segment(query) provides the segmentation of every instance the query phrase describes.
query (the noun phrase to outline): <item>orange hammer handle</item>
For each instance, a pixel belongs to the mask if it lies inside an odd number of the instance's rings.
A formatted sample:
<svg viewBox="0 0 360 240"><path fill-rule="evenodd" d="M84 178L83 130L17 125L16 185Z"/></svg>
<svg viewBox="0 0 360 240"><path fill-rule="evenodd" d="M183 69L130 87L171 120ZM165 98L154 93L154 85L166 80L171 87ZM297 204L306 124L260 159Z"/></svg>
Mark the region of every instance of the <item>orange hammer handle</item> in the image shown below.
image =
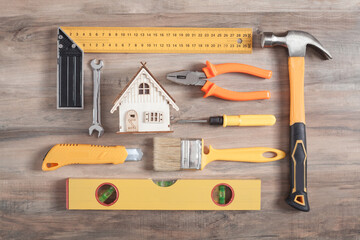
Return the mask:
<svg viewBox="0 0 360 240"><path fill-rule="evenodd" d="M301 122L305 124L305 118L304 95L304 74L305 64L304 57L289 57L288 62L289 69L290 89L290 126L297 122Z"/></svg>
<svg viewBox="0 0 360 240"><path fill-rule="evenodd" d="M289 61L290 95L290 151L291 155L290 164L291 186L290 193L287 199L287 203L291 206L302 211L310 211L307 193L307 165L308 157L307 152L306 133L305 118L304 95L304 57L289 57Z"/></svg>
<svg viewBox="0 0 360 240"><path fill-rule="evenodd" d="M225 100L238 101L248 101L252 100L269 99L270 97L270 92L268 91L243 92L238 92L227 90L218 86L214 83L207 81L203 87L201 89L205 94L203 97L205 98L210 96L214 96Z"/></svg>
<svg viewBox="0 0 360 240"><path fill-rule="evenodd" d="M208 61L205 62L207 66L202 69L202 71L206 74L207 78L211 78L224 73L232 73L230 72L244 73L256 76L261 78L270 79L272 75L272 71L268 70L266 70L252 66L238 63L232 63L218 64L216 65L212 64Z"/></svg>

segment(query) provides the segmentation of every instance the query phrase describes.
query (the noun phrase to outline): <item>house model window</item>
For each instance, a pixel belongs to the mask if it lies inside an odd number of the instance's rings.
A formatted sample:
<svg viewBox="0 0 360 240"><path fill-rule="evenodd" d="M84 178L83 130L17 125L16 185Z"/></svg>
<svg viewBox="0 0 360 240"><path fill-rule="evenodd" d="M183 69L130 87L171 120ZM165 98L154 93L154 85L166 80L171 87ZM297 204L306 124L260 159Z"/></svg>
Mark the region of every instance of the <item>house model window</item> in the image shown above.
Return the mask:
<svg viewBox="0 0 360 240"><path fill-rule="evenodd" d="M150 93L150 89L149 84L145 83L141 83L139 86L139 95L148 94Z"/></svg>
<svg viewBox="0 0 360 240"><path fill-rule="evenodd" d="M163 113L161 112L145 112L145 119L144 117L145 123L163 123Z"/></svg>

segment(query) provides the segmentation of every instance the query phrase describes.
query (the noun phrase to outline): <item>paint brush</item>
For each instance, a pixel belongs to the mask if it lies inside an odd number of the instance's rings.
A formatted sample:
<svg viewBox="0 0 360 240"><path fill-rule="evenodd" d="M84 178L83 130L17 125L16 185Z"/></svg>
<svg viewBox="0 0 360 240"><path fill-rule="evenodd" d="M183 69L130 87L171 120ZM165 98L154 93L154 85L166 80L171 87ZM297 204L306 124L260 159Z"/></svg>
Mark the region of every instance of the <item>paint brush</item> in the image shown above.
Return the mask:
<svg viewBox="0 0 360 240"><path fill-rule="evenodd" d="M204 144L203 139L190 139L168 138L154 138L154 171L174 171L190 169L197 170L201 170L210 162L219 160L224 161L251 162L262 163L280 160L286 156L285 152L277 149L265 147L240 148L234 149L215 149L210 146L208 153L204 153ZM264 156L265 153L272 153L271 157Z"/></svg>

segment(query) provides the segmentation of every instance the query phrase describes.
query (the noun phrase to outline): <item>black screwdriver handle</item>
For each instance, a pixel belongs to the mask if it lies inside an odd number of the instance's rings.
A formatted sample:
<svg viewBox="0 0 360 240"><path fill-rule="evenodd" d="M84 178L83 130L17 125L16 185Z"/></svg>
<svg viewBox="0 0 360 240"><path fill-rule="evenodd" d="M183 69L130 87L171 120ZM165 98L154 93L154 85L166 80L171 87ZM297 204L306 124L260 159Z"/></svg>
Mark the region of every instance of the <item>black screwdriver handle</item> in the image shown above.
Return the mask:
<svg viewBox="0 0 360 240"><path fill-rule="evenodd" d="M290 193L286 201L291 206L299 210L307 212L310 210L307 194L307 157L306 134L305 123L299 122L301 123L295 123L290 126L290 160L291 186Z"/></svg>

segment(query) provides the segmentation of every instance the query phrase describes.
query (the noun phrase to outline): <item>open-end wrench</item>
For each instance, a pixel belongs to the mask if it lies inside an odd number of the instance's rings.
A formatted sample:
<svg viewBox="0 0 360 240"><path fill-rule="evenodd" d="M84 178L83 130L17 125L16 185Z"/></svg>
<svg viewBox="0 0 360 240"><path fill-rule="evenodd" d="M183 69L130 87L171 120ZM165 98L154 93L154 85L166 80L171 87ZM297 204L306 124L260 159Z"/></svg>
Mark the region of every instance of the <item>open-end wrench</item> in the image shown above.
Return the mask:
<svg viewBox="0 0 360 240"><path fill-rule="evenodd" d="M101 110L100 103L100 70L103 66L104 65L102 60L101 59L97 65L97 60L93 59L90 64L93 70L93 120L92 125L89 129L89 135L93 135L92 134L94 130L98 131L98 137L100 137L104 134L104 129L101 124L101 113L100 108Z"/></svg>

